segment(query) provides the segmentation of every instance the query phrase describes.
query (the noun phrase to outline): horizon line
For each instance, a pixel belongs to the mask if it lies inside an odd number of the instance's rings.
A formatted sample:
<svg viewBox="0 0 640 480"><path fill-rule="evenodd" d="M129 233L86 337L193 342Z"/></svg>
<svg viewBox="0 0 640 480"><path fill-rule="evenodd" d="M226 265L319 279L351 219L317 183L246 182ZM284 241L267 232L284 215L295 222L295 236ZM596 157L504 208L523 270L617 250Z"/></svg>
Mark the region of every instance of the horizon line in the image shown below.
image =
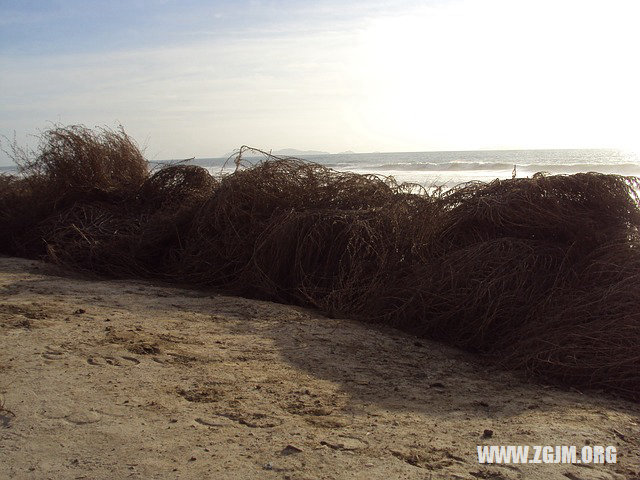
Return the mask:
<svg viewBox="0 0 640 480"><path fill-rule="evenodd" d="M299 152L296 154L311 157L315 156L338 155L356 155L379 154L396 154L419 153L458 153L481 152L508 152L537 151L612 151L624 153L640 153L633 150L613 147L601 147L579 148L514 148L492 149L475 149L453 150L418 150L396 151L372 151L366 152L346 151L333 153L331 152L323 152L319 150L306 150L290 148L286 148L277 150L263 150L273 156L280 156L295 157L295 154L291 155L277 152L284 150L293 150ZM235 152L217 156L196 156L175 158L156 160L148 160L154 162L158 162L175 161L197 159L224 159L232 157L239 152ZM322 153L310 153L306 154L307 151L316 152ZM244 155L251 158L251 155Z"/></svg>

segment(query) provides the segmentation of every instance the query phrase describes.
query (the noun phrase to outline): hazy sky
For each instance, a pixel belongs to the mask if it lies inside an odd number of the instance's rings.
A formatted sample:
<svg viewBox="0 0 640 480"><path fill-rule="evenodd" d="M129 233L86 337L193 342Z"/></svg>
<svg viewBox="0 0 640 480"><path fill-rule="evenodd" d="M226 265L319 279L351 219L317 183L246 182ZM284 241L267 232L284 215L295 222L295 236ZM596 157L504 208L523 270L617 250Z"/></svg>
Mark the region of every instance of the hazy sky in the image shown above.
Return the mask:
<svg viewBox="0 0 640 480"><path fill-rule="evenodd" d="M154 159L219 156L245 144L264 149L296 148L331 151L406 151L528 148L619 148L640 150L640 27L640 2L633 0L563 0L313 1L85 0L17 1L0 0L0 134L23 141L54 123L115 126L120 124L146 148L147 157Z"/></svg>

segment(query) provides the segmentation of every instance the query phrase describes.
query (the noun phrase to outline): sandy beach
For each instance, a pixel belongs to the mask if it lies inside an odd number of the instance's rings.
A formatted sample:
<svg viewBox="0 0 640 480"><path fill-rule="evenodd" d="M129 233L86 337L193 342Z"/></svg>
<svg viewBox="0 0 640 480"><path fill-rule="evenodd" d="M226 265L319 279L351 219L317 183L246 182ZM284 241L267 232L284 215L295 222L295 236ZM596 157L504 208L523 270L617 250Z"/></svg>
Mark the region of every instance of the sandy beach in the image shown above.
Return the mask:
<svg viewBox="0 0 640 480"><path fill-rule="evenodd" d="M0 6L0 480L396 480L640 480L640 102L639 1L473 1L467 0L239 1L47 2L6 0Z"/></svg>
<svg viewBox="0 0 640 480"><path fill-rule="evenodd" d="M395 479L631 479L640 476L640 405L603 395L589 394L529 383L509 373L487 367L475 356L396 331L341 319L330 319L301 308L137 281L108 281L77 276L41 262L0 257L0 393L4 406L0 418L0 477L16 479L126 479L130 478L231 479ZM601 465L541 464L480 465L477 456L477 445L611 445L617 448L617 463Z"/></svg>

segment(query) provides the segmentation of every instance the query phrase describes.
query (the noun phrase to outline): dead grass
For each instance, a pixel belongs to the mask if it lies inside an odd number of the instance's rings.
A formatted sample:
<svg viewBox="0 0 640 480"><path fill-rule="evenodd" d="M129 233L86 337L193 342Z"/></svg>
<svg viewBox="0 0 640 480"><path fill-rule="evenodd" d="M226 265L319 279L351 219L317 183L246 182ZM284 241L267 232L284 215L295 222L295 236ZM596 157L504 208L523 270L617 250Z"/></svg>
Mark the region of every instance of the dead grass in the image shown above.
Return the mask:
<svg viewBox="0 0 640 480"><path fill-rule="evenodd" d="M151 174L138 147L123 131L91 131L79 126L48 131L37 154L18 154L21 176L0 178L0 249L8 255L39 256L76 268L114 276L141 276L221 288L236 294L315 307L326 313L392 325L410 332L495 356L497 361L540 378L580 388L599 388L638 400L640 396L640 289L640 213L637 178L588 173L466 183L446 192L396 184L392 179L338 172L316 164L251 150L266 157L255 165L245 162L246 146L235 156L236 171L216 179L202 167L175 164Z"/></svg>

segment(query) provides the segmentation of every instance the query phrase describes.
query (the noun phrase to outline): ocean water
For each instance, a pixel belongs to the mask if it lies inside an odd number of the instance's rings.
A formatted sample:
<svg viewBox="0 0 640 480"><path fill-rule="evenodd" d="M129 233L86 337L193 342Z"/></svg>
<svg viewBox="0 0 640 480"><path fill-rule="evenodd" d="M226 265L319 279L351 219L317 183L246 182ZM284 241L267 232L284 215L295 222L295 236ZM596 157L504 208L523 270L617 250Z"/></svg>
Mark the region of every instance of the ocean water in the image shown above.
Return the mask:
<svg viewBox="0 0 640 480"><path fill-rule="evenodd" d="M398 181L416 183L426 187L441 186L448 188L460 183L476 180L487 181L511 178L515 166L517 178L529 177L538 172L547 172L551 174L568 174L582 172L596 172L640 176L640 153L626 152L615 150L586 150L529 150L418 152L330 154L323 155L301 156L305 160L316 162L339 171L349 171L359 173L392 176ZM226 158L198 158L187 163L205 166L212 174L231 173L235 167L234 163ZM245 155L242 157L249 163L256 163L265 157ZM15 173L15 167L0 167L0 173ZM173 162L170 161L151 162L157 166Z"/></svg>
<svg viewBox="0 0 640 480"><path fill-rule="evenodd" d="M427 187L442 186L449 188L457 184L473 180L487 181L511 178L515 166L516 176L520 178L529 177L538 172L547 172L551 174L568 174L582 172L596 172L640 176L640 154L615 150L503 150L493 151L367 153L334 154L305 156L299 158L322 164L335 170L389 176L393 176L397 181L416 183ZM235 167L232 161L227 162L227 158L202 158L190 162L207 167L213 174L232 171ZM249 163L259 161L258 157L243 156Z"/></svg>

